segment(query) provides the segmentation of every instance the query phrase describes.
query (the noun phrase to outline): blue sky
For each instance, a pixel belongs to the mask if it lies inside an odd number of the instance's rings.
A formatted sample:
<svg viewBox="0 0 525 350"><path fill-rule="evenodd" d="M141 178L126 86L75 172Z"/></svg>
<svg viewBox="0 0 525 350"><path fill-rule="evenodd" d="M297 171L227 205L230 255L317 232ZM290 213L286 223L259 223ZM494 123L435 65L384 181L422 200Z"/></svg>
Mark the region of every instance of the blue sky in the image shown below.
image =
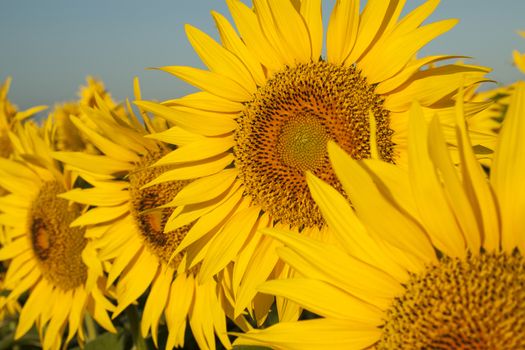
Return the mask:
<svg viewBox="0 0 525 350"><path fill-rule="evenodd" d="M102 79L117 101L132 95L132 80L134 76L139 76L145 98L161 100L177 97L195 90L168 74L145 68L168 65L188 65L202 67L200 61L186 40L183 24L189 23L216 37L216 32L210 14L211 9L227 15L225 1L209 0L178 1L98 0L82 1L60 0L41 1L33 0L3 1L0 16L0 81L11 75L13 79L9 98L23 109L38 104L52 105L56 102L76 99L76 94L86 75L93 75ZM470 62L494 68L491 78L505 84L521 78L520 74L512 65L512 49L525 50L525 41L516 34L517 29L525 29L525 0L442 0L440 5L430 18L430 22L446 18L459 18L460 22L454 29L434 41L422 50L421 55L440 54L458 54L475 57ZM327 18L335 0L327 0L323 5L324 17ZM407 0L406 11L424 2L422 0Z"/></svg>

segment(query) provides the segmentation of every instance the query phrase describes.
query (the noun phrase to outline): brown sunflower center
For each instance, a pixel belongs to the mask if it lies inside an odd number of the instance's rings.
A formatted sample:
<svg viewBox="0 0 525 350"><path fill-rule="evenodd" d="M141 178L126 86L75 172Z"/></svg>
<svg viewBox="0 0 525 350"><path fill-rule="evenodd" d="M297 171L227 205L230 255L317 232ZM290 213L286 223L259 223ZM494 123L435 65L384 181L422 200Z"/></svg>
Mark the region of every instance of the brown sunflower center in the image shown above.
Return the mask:
<svg viewBox="0 0 525 350"><path fill-rule="evenodd" d="M276 74L254 94L253 100L247 103L243 112L237 120L239 125L235 134L236 144L234 150L237 166L247 194L264 210L268 212L277 220L296 227L322 227L324 222L318 208L309 193L305 177L305 170L309 170L336 188L340 188L327 156L326 145L328 140L334 140L355 159L369 158L371 154L370 141L375 139L379 156L384 161L394 162L394 146L388 111L383 108L383 100L355 67L343 67L321 61L288 68ZM370 115L374 116L375 135L370 135Z"/></svg>
<svg viewBox="0 0 525 350"><path fill-rule="evenodd" d="M182 259L182 254L172 257L173 253L180 243L184 238L192 225L187 225L170 232L164 232L164 228L166 223L173 211L173 208L158 208L173 199L182 188L190 182L188 181L171 181L158 184L145 188L141 188L171 168L163 166L157 167L149 167L163 156L165 152L160 152L145 156L141 164L129 175L131 200L131 213L137 225L140 235L151 253L157 256L162 263L169 263L176 268Z"/></svg>
<svg viewBox="0 0 525 350"><path fill-rule="evenodd" d="M470 256L465 260L444 258L439 265L429 267L425 273L412 276L406 286L404 295L396 299L388 311L382 337L377 345L377 349L434 349L439 350L462 349L484 349L488 350L525 349L525 259L518 253L510 255L505 253L491 254L483 253L477 256Z"/></svg>
<svg viewBox="0 0 525 350"><path fill-rule="evenodd" d="M71 222L81 214L81 207L56 196L66 190L58 182L52 181L44 184L32 205L30 213L28 226L33 249L36 258L40 263L43 276L56 286L66 291L77 287L84 283L87 276L87 266L83 263L81 255L86 243L84 236L84 228L70 227Z"/></svg>

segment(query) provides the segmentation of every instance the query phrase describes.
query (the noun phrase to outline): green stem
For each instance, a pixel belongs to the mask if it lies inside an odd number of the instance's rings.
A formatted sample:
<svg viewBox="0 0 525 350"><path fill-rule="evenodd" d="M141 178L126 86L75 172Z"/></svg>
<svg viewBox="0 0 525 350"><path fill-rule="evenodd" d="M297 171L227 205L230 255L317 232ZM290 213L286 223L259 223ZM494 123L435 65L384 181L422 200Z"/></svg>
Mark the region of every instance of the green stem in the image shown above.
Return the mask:
<svg viewBox="0 0 525 350"><path fill-rule="evenodd" d="M97 332L95 324L93 318L87 313L86 312L85 321L86 325L87 337L86 341L88 342L96 338L97 336Z"/></svg>
<svg viewBox="0 0 525 350"><path fill-rule="evenodd" d="M137 350L147 350L148 348L144 339L141 333L140 326L140 322L137 307L134 305L130 305L126 310L127 317L130 323L130 328L133 340L134 345Z"/></svg>

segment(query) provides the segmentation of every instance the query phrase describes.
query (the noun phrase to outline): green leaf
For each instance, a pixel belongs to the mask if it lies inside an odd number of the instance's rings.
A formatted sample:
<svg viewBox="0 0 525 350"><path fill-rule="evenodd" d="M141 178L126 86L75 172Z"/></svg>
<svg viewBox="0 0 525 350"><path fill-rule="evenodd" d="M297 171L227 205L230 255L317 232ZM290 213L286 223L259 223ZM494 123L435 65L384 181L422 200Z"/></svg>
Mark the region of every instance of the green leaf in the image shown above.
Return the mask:
<svg viewBox="0 0 525 350"><path fill-rule="evenodd" d="M93 340L87 343L84 348L86 350L124 350L124 337L120 334L104 333Z"/></svg>

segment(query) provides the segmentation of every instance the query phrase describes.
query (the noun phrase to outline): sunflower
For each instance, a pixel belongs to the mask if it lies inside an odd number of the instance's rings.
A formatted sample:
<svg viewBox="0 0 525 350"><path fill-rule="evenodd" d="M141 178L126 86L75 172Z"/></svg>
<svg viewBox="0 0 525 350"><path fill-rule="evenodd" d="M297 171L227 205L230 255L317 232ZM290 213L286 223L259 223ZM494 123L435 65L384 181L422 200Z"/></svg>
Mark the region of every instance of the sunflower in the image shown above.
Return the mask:
<svg viewBox="0 0 525 350"><path fill-rule="evenodd" d="M151 332L154 343L158 344L157 329L164 319L169 331L166 347L183 346L187 318L196 340L202 349L215 349L215 334L225 346L232 347L226 333L226 320L217 292L217 284L212 278L199 285L196 281L195 274L199 266L188 269L185 262L191 251L173 254L192 226L190 223L174 230L164 231L164 224L174 208L161 208L186 185L189 181L177 181L146 187L144 186L168 168L163 166L155 167L151 166L171 151L164 144L149 137L151 131L157 132L168 129L164 119L150 120L146 113L142 115L147 127L142 125L133 113L126 119L117 117L111 112L111 108L97 98L98 108L85 109L88 120L81 120L72 115L71 120L89 141L101 151L100 156L71 152L56 152L54 156L79 172L81 176L93 186L87 189L76 189L64 194L64 198L93 207L73 223L74 227L86 225L87 235L97 237L97 255L108 267L108 285L116 283L117 308L113 314L114 318L148 291L141 321L141 333L145 337ZM96 131L90 127L91 123L95 123ZM137 97L141 95L136 84Z"/></svg>
<svg viewBox="0 0 525 350"><path fill-rule="evenodd" d="M454 19L422 25L440 1L429 0L400 20L405 1L369 1L360 15L358 1L337 1L330 17L326 37L326 56L322 56L323 31L320 1L255 0L253 10L238 0L226 0L238 31L220 13L212 12L223 44L218 43L201 31L188 25L186 31L190 42L209 70L178 66L159 68L203 90L185 97L160 103L137 101L137 105L173 123L175 127L159 135L158 139L180 146L161 160L161 164L174 166L153 182L192 180L168 205L176 207L166 226L166 230L173 230L197 219L196 229L182 241L176 252L195 244L200 238L213 235L213 240L197 256L202 262L199 277L203 280L232 268L229 294L235 301L235 315L240 314L256 296L255 286L276 271L277 256L272 253L268 239L257 232L257 227L273 226L278 223L311 236L325 236L325 222L307 187L305 172L310 171L336 187L342 189L329 163L326 148L327 140L333 140L356 159L375 157L394 164L406 164L406 133L409 108L413 99L420 100L429 117L437 113L452 114L454 97L460 85L474 86L481 82L488 69L461 64L435 65L453 56L415 57L420 48L455 25ZM486 104L468 104L469 113L485 108Z"/></svg>
<svg viewBox="0 0 525 350"><path fill-rule="evenodd" d="M10 192L0 198L0 221L8 227L9 240L0 250L0 261L10 261L3 287L10 291L7 299L15 300L27 291L29 295L21 311L14 338L20 338L36 323L44 349L60 349L62 342L62 334L68 328L67 343L77 334L80 344L86 339L85 318L92 318L109 331L116 332L107 313L115 308L105 297L105 282L100 264L94 257L95 253L91 241L84 237L84 228L70 228L70 224L82 213L84 207L59 197L61 194L72 189L76 176L68 171L63 171L57 162L51 158L51 139L41 137L42 130L32 123L26 123L13 138L17 147L16 157L10 160L0 158L0 185Z"/></svg>
<svg viewBox="0 0 525 350"><path fill-rule="evenodd" d="M95 154L98 152L95 146L88 141L77 129L73 124L71 120L71 116L85 118L83 109L87 107L94 107L98 104L95 96L98 95L100 100L104 102L114 113L120 114L124 113L124 109L113 100L111 94L106 90L103 82L90 76L86 77L86 85L80 87L78 94L79 98L77 101L67 102L56 105L50 114L49 118L55 130L55 149L62 151L80 151Z"/></svg>
<svg viewBox="0 0 525 350"><path fill-rule="evenodd" d="M328 147L331 161L355 210L334 188L309 173L309 186L327 221L343 245L338 246L319 243L287 232L267 231L288 246L279 251L279 255L305 277L293 280L270 281L261 287L261 291L291 298L325 318L308 321L282 324L239 336L238 344L263 344L285 349L315 349L328 348L363 349L372 347L380 349L525 349L525 256L525 222L522 215L525 208L525 159L522 150L525 145L525 82L517 85L499 141L489 180L475 158L466 131L460 103L458 107L457 137L462 163L460 171L454 166L447 151L443 135L436 119L432 123L427 134L419 105L413 106L410 128L409 171L405 172L387 164L374 161L357 162L332 142Z"/></svg>

